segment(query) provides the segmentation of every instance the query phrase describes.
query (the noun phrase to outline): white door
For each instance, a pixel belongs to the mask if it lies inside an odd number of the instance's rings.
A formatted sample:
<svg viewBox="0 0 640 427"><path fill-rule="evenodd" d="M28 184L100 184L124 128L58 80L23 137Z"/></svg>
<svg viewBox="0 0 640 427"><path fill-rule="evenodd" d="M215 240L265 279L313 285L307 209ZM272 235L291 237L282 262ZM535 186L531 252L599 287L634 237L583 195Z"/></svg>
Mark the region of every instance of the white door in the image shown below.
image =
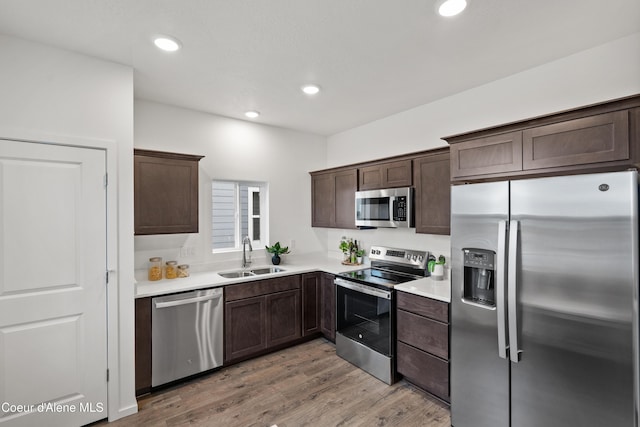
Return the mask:
<svg viewBox="0 0 640 427"><path fill-rule="evenodd" d="M86 424L107 417L106 251L106 225L105 150L0 140L0 426L70 426Z"/></svg>

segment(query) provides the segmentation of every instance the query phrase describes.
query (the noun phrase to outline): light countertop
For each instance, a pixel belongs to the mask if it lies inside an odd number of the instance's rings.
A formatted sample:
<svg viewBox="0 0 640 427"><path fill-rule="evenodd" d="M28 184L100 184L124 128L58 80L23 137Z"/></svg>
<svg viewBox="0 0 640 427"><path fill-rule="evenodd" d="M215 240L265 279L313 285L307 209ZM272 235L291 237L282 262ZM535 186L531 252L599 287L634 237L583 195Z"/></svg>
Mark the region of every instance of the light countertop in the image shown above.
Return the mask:
<svg viewBox="0 0 640 427"><path fill-rule="evenodd" d="M435 280L430 277L428 277L421 279L404 283L394 286L395 290L409 293L430 298L449 303L451 300L451 285L449 279Z"/></svg>
<svg viewBox="0 0 640 427"><path fill-rule="evenodd" d="M321 254L308 254L295 256L289 255L282 257L282 263L277 267L282 268L282 272L230 279L219 276L219 272L240 270L239 266L235 265L221 266L214 267L210 270L192 272L188 278L165 279L158 281L140 281L136 282L135 298L141 298L199 289L212 288L241 283L309 272L321 271L333 274L357 270L369 267L366 263L362 265L343 265L340 260L331 258ZM450 285L448 280L435 281L430 278L425 278L395 286L395 289L447 302L450 302ZM250 269L272 266L266 259L251 265Z"/></svg>

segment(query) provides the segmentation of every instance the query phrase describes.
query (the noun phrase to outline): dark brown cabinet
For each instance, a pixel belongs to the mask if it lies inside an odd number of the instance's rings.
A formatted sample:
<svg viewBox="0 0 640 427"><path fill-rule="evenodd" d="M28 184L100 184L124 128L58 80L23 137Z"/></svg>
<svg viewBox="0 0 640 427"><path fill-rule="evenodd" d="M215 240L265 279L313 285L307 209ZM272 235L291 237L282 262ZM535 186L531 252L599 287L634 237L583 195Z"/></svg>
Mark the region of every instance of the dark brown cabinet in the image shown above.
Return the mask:
<svg viewBox="0 0 640 427"><path fill-rule="evenodd" d="M629 97L492 128L444 138L451 146L451 181L458 182L527 176L540 176L620 170L638 166L640 162L640 95Z"/></svg>
<svg viewBox="0 0 640 427"><path fill-rule="evenodd" d="M351 169L337 170L329 172L311 172L312 190L312 227L340 228L355 228L355 194L358 180L357 169Z"/></svg>
<svg viewBox="0 0 640 427"><path fill-rule="evenodd" d="M417 233L450 235L450 166L449 149L434 150L431 154L413 159L413 166L415 189L414 198L415 227Z"/></svg>
<svg viewBox="0 0 640 427"><path fill-rule="evenodd" d="M265 331L266 309L266 298L262 296L242 300L225 303L225 361L247 357L266 349L266 335Z"/></svg>
<svg viewBox="0 0 640 427"><path fill-rule="evenodd" d="M412 185L412 165L411 160L402 160L400 161L382 163L364 167L358 169L359 179L359 190L366 190L400 187L407 187Z"/></svg>
<svg viewBox="0 0 640 427"><path fill-rule="evenodd" d="M202 156L197 156L148 150L134 149L134 225L135 235L187 233L198 233L198 163Z"/></svg>
<svg viewBox="0 0 640 427"><path fill-rule="evenodd" d="M227 286L225 288L225 364L242 360L273 349L301 338L302 333L300 307L301 300L300 283L300 275L293 275Z"/></svg>
<svg viewBox="0 0 640 427"><path fill-rule="evenodd" d="M151 338L151 298L141 298L135 300L135 384L136 396L150 392L151 388L151 378L152 372L151 359L152 355Z"/></svg>
<svg viewBox="0 0 640 427"><path fill-rule="evenodd" d="M522 132L514 132L480 138L451 145L451 177L455 179L487 174L502 174L522 170Z"/></svg>
<svg viewBox="0 0 640 427"><path fill-rule="evenodd" d="M325 338L335 342L335 337L336 319L335 315L336 305L336 293L334 279L334 275L326 273L321 273L320 293L321 305L320 329Z"/></svg>
<svg viewBox="0 0 640 427"><path fill-rule="evenodd" d="M450 402L449 391L449 304L428 298L399 291L397 297L397 369L406 379L446 402Z"/></svg>
<svg viewBox="0 0 640 427"><path fill-rule="evenodd" d="M269 348L293 341L301 337L301 324L300 305L301 293L299 289L271 294L266 296L266 346Z"/></svg>
<svg viewBox="0 0 640 427"><path fill-rule="evenodd" d="M302 275L302 335L306 337L320 332L321 302L321 273L316 272L312 273L307 273Z"/></svg>
<svg viewBox="0 0 640 427"><path fill-rule="evenodd" d="M629 115L627 110L592 116L523 130L523 169L527 170L615 161L629 159Z"/></svg>

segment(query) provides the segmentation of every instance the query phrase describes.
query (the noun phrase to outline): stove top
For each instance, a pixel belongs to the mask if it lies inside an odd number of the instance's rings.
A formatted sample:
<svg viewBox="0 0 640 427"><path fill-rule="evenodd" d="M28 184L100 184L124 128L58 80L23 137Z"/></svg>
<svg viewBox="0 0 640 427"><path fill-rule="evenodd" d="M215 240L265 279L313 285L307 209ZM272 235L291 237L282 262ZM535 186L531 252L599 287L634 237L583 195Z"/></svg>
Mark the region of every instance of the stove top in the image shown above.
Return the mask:
<svg viewBox="0 0 640 427"><path fill-rule="evenodd" d="M369 253L369 257L371 261L371 268L367 268L350 272L342 273L339 275L345 279L380 288L392 288L396 285L421 278L427 276L426 267L429 257L429 252L385 247L381 246L372 246Z"/></svg>
<svg viewBox="0 0 640 427"><path fill-rule="evenodd" d="M418 279L422 276L417 276L382 270L374 268L367 268L359 270L339 274L340 276L353 281L377 287L388 288L392 288L398 284Z"/></svg>

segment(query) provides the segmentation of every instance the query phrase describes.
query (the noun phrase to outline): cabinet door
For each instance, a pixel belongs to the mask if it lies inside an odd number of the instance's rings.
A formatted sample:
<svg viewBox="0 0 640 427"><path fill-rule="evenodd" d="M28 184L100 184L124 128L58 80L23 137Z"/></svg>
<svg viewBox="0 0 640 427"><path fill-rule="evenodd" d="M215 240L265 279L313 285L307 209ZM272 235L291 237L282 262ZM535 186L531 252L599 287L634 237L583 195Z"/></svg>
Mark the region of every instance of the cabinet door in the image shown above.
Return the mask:
<svg viewBox="0 0 640 427"><path fill-rule="evenodd" d="M334 215L335 205L335 195L334 176L330 173L324 174L316 174L311 176L312 190L312 227L332 227L335 221Z"/></svg>
<svg viewBox="0 0 640 427"><path fill-rule="evenodd" d="M225 303L225 363L230 360L251 355L265 349L266 345L265 323L266 319L266 297L262 296Z"/></svg>
<svg viewBox="0 0 640 427"><path fill-rule="evenodd" d="M151 336L151 298L141 298L135 300L135 388L137 396L149 392L151 388L151 355L152 351Z"/></svg>
<svg viewBox="0 0 640 427"><path fill-rule="evenodd" d="M396 294L397 308L400 310L408 311L422 316L437 320L443 323L449 323L449 304L445 302L439 301L429 298L405 292L399 291Z"/></svg>
<svg viewBox="0 0 640 427"><path fill-rule="evenodd" d="M352 229L356 228L355 223L355 193L357 190L357 168L335 173L335 220L334 227Z"/></svg>
<svg viewBox="0 0 640 427"><path fill-rule="evenodd" d="M320 332L320 284L321 273L310 273L302 275L302 336L308 336Z"/></svg>
<svg viewBox="0 0 640 427"><path fill-rule="evenodd" d="M452 180L474 176L480 176L490 174L499 174L518 171L522 171L522 131L507 133L452 144L450 148L451 158L451 176Z"/></svg>
<svg viewBox="0 0 640 427"><path fill-rule="evenodd" d="M450 402L449 391L449 363L430 354L408 345L402 342L398 341L397 346L397 370L411 382L446 401Z"/></svg>
<svg viewBox="0 0 640 427"><path fill-rule="evenodd" d="M301 327L300 304L301 295L299 290L292 290L273 294L266 295L266 344L267 348L292 341L301 337Z"/></svg>
<svg viewBox="0 0 640 427"><path fill-rule="evenodd" d="M525 130L523 134L523 166L525 170L598 163L630 159L629 140L629 111L625 110L582 118Z"/></svg>
<svg viewBox="0 0 640 427"><path fill-rule="evenodd" d="M361 168L359 170L359 190L365 190L400 187L407 187L412 185L412 167L411 160L403 160L401 161L383 163Z"/></svg>
<svg viewBox="0 0 640 427"><path fill-rule="evenodd" d="M432 354L446 360L449 360L449 336L448 325L411 313L401 310L397 310L397 338L398 340Z"/></svg>
<svg viewBox="0 0 640 427"><path fill-rule="evenodd" d="M196 156L157 152L146 150L134 150L134 218L136 235L187 233L198 233L198 162L201 156Z"/></svg>
<svg viewBox="0 0 640 427"><path fill-rule="evenodd" d="M450 164L449 153L442 153L416 158L413 163L415 190L415 199L414 204L416 233L450 235Z"/></svg>
<svg viewBox="0 0 640 427"><path fill-rule="evenodd" d="M321 278L321 319L320 321L321 331L326 338L334 342L335 342L335 328L336 322L335 318L336 296L335 290L334 275L325 273L322 273Z"/></svg>

